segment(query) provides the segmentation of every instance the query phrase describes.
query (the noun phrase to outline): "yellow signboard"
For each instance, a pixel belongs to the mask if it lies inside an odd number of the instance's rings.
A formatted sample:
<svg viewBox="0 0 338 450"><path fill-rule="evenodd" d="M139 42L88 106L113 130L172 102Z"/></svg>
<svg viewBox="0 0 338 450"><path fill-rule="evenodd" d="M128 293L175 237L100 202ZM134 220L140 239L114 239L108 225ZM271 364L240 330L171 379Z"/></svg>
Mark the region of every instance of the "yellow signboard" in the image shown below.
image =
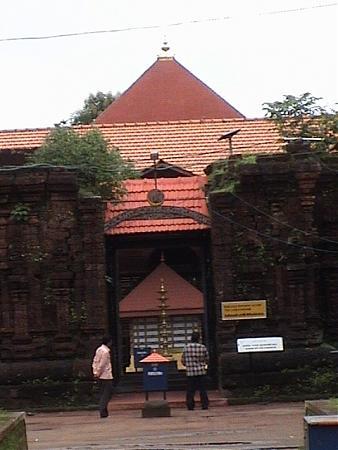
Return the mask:
<svg viewBox="0 0 338 450"><path fill-rule="evenodd" d="M250 301L240 301L222 302L221 306L221 310L222 320L232 320L255 319L262 319L267 317L266 312L266 300L254 300Z"/></svg>

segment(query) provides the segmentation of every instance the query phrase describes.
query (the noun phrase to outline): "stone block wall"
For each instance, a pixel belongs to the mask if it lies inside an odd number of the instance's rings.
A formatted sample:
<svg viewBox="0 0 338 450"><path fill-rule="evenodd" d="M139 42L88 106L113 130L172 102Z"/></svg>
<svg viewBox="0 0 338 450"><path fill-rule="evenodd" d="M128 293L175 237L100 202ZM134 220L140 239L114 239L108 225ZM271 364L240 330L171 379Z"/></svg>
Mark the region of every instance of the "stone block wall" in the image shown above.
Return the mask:
<svg viewBox="0 0 338 450"><path fill-rule="evenodd" d="M107 328L107 311L105 277L105 255L103 225L103 205L99 198L79 198L76 173L62 168L21 168L0 170L0 384L25 380L30 378L39 379L44 377L66 379L75 376L90 376L90 361L97 341Z"/></svg>
<svg viewBox="0 0 338 450"><path fill-rule="evenodd" d="M228 377L229 367L234 368L234 360L239 373L266 371L277 372L283 365L292 369L300 365L315 363L320 366L324 360L335 359L329 351L317 358L313 355L324 342L338 342L338 210L334 205L338 205L338 158L334 157L323 160L310 155L305 151L267 157L259 157L254 164L238 164L235 159L229 162L224 173L214 169L209 188L209 203L212 222L212 254L217 322L216 327L216 337L221 385ZM224 321L221 317L221 303L227 301L254 300L267 299L267 319L252 319ZM280 336L284 339L285 352L276 356L272 354L238 354L236 344L238 338ZM263 369L259 367L259 361L263 358L268 361ZM298 348L311 350L302 354L300 359Z"/></svg>

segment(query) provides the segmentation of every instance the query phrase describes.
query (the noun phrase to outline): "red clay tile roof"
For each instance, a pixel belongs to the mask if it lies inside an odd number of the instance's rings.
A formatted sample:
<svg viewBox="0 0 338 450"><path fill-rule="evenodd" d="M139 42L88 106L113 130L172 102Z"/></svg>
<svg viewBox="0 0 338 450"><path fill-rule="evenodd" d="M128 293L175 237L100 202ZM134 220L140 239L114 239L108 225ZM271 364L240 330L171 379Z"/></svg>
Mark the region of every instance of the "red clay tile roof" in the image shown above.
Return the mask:
<svg viewBox="0 0 338 450"><path fill-rule="evenodd" d="M202 174L206 166L218 159L229 157L229 148L227 140L217 141L225 133L239 128L242 130L232 138L233 154L274 153L282 151L283 144L279 133L273 121L266 119L208 119L204 120L119 124L73 127L80 133L85 133L93 127L100 130L110 146L118 148L123 158L133 161L138 169L148 168L151 162L149 156L151 152L157 151L160 158L171 164L178 166L197 174ZM20 130L0 131L0 149L23 150L33 150L41 146L51 129L33 129L31 130Z"/></svg>
<svg viewBox="0 0 338 450"><path fill-rule="evenodd" d="M18 151L22 150L26 151L38 149L43 143L48 135L52 130L51 128L43 128L39 129L22 129L4 130L0 130L0 150L13 150Z"/></svg>
<svg viewBox="0 0 338 450"><path fill-rule="evenodd" d="M196 77L183 66L173 58L160 58L149 68L116 100L96 119L96 123L103 124L157 121L170 121L215 118L243 118L244 116Z"/></svg>
<svg viewBox="0 0 338 450"><path fill-rule="evenodd" d="M185 208L208 217L208 211L205 199L203 188L207 181L206 176L195 176L193 177L165 178L158 178L157 188L164 192L165 198L163 207L171 206ZM192 218L178 217L180 218L144 219L125 220L111 228L106 228L105 233L112 235L163 232L189 231L209 229L209 225L203 223L199 223ZM128 193L123 202L117 204L107 203L105 220L106 224L119 217L120 214L143 207L148 207L150 212L154 209L147 201L147 193L154 188L154 179L142 179L138 180L129 180L124 183Z"/></svg>
<svg viewBox="0 0 338 450"><path fill-rule="evenodd" d="M161 282L163 278L168 297L167 304L167 315L199 314L203 312L203 296L202 292L188 282L163 262L151 273L120 302L120 317L136 317L159 316L160 311L159 307L160 303L159 299L160 295L159 293Z"/></svg>
<svg viewBox="0 0 338 450"><path fill-rule="evenodd" d="M154 351L140 361L140 363L163 363L170 362L170 360L155 351Z"/></svg>

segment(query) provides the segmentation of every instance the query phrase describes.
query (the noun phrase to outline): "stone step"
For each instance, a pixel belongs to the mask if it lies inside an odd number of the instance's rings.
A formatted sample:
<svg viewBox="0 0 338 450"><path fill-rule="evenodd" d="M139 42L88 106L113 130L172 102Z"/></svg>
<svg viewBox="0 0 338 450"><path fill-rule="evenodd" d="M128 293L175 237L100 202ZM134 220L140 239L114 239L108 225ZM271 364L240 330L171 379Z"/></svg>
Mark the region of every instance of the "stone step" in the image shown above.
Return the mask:
<svg viewBox="0 0 338 450"><path fill-rule="evenodd" d="M120 393L113 395L108 407L109 411L128 410L141 410L145 401L145 394L140 392L136 392L132 393ZM185 399L185 391L169 391L165 394L170 407L175 408L186 408ZM209 408L218 407L224 407L228 406L227 399L221 395L219 391L208 391L209 401ZM163 392L149 392L149 400L163 400ZM201 409L198 392L195 396L196 404L196 409Z"/></svg>

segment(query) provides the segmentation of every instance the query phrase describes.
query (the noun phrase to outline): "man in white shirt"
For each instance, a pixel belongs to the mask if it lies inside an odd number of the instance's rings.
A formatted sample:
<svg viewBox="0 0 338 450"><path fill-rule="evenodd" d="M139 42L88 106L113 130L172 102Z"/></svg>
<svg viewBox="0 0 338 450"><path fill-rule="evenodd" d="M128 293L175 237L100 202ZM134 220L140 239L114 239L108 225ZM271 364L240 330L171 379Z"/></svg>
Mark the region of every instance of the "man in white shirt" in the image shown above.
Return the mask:
<svg viewBox="0 0 338 450"><path fill-rule="evenodd" d="M93 361L92 366L94 378L98 379L100 386L100 396L99 407L100 417L104 418L108 417L108 411L107 407L112 395L113 390L113 386L112 382L113 378L112 371L111 358L109 345L111 342L111 338L108 336L104 336L101 341L101 345L97 349Z"/></svg>

